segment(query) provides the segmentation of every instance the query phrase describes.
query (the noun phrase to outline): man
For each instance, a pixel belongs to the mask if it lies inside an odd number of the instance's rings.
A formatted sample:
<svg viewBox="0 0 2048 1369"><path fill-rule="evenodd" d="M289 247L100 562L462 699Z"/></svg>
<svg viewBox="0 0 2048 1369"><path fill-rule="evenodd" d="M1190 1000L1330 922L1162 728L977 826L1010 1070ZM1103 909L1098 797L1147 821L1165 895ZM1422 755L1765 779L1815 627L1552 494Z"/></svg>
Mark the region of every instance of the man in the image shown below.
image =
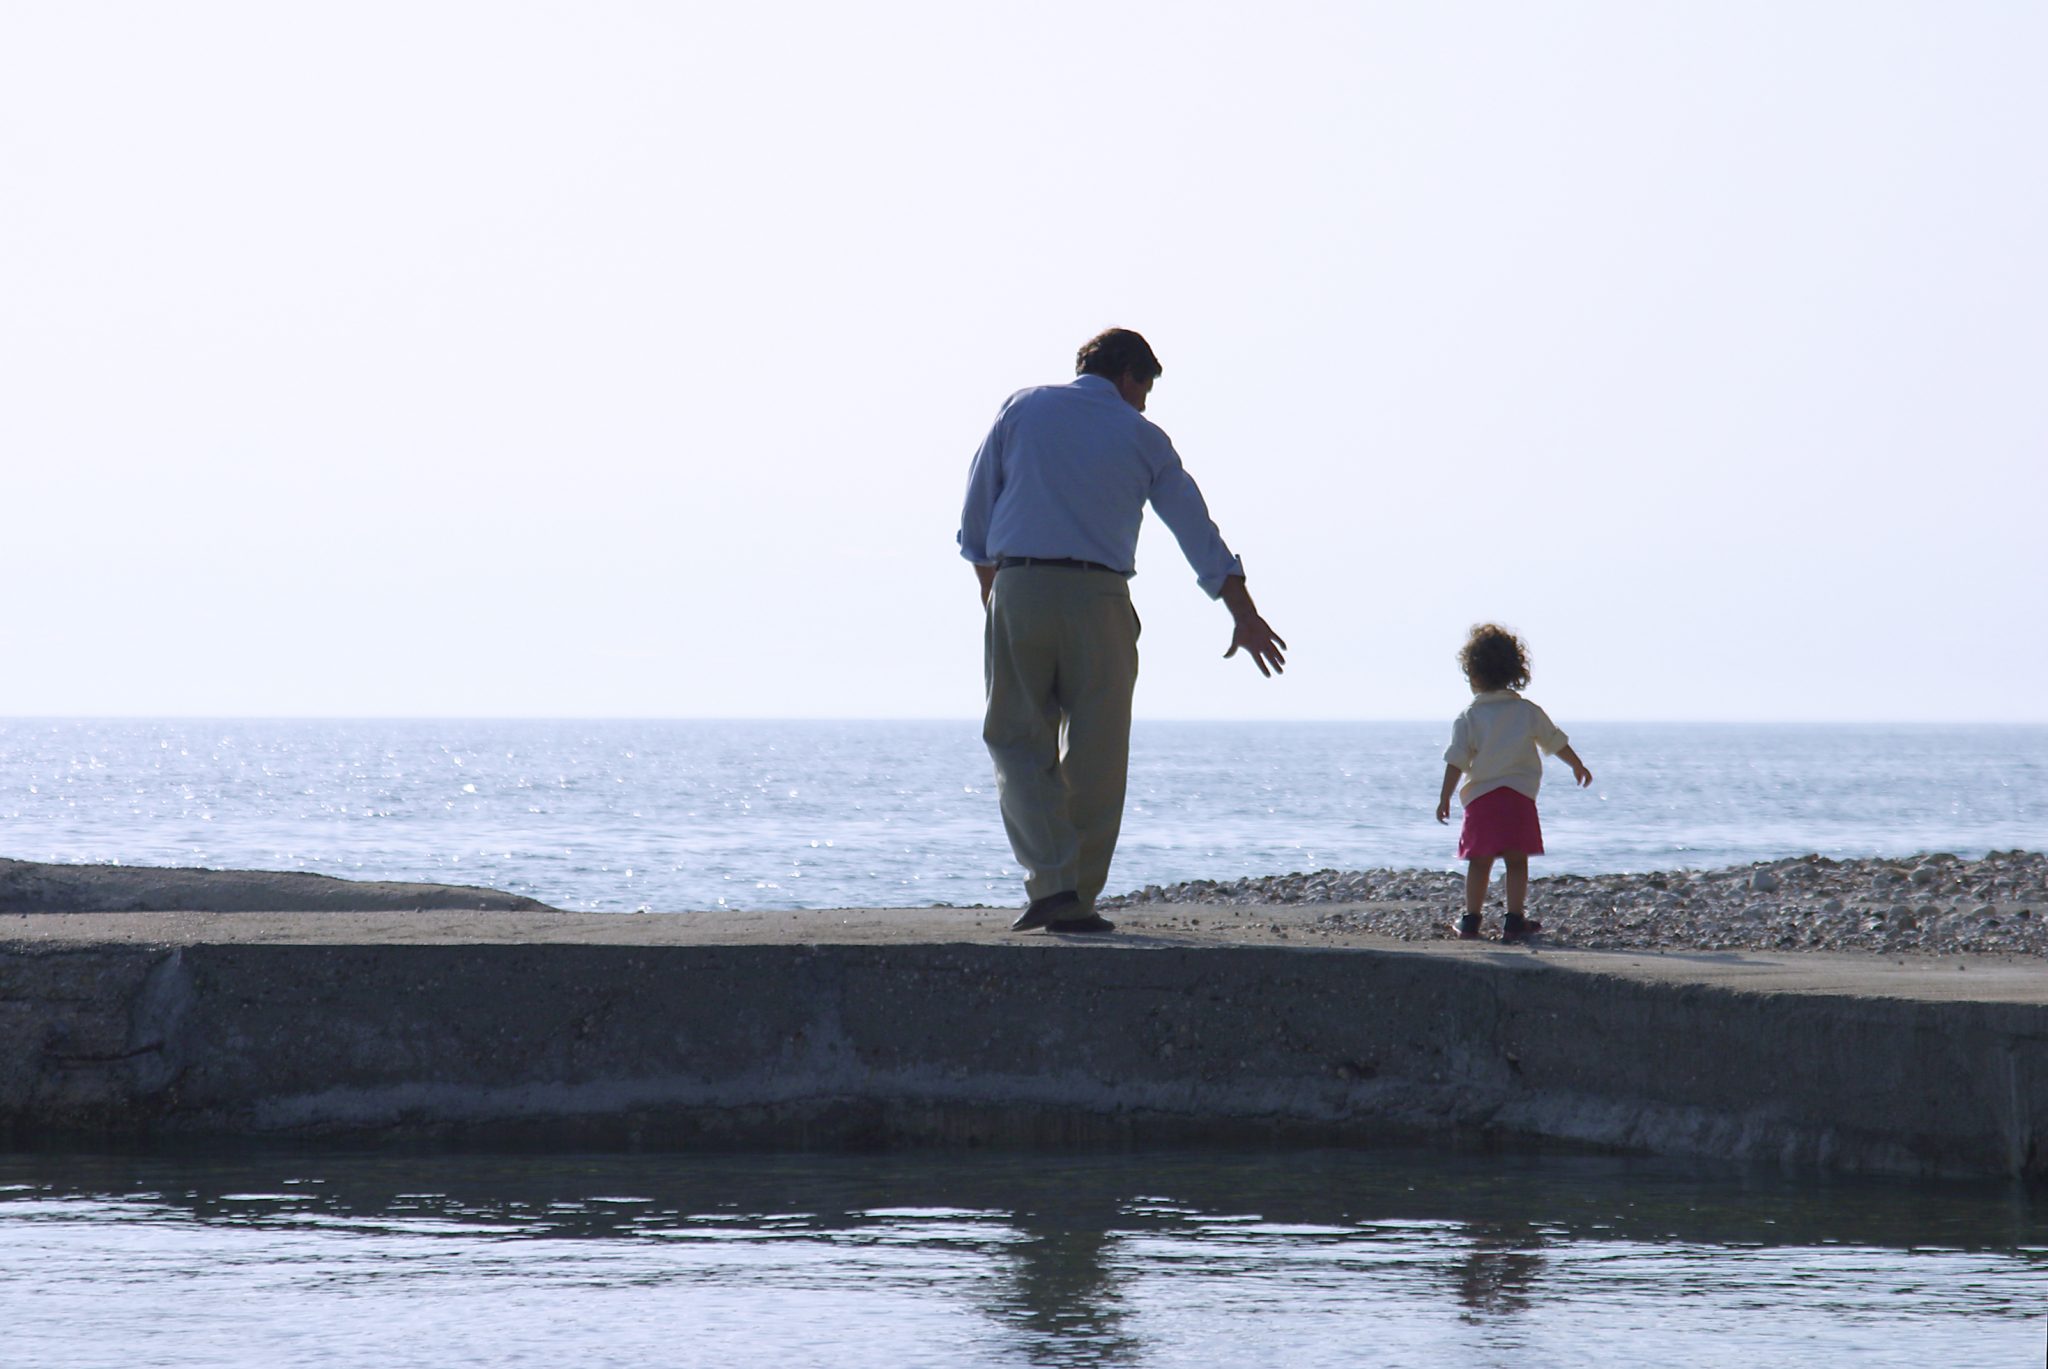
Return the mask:
<svg viewBox="0 0 2048 1369"><path fill-rule="evenodd" d="M1284 643L1258 613L1245 587L1242 563L1226 546L1167 435L1143 416L1148 394L1163 368L1142 335L1112 328L1080 347L1074 382L1023 390L1008 399L972 462L958 540L962 555L975 565L986 613L984 658L987 705L983 735L997 770L1000 809L1014 854L1023 868L1029 905L1012 929L1092 934L1114 928L1093 906L1106 882L1123 810L1139 625L1128 591L1143 508L1148 502L1171 529L1205 592L1227 605L1235 622L1228 658L1243 648L1266 677L1284 668Z"/></svg>

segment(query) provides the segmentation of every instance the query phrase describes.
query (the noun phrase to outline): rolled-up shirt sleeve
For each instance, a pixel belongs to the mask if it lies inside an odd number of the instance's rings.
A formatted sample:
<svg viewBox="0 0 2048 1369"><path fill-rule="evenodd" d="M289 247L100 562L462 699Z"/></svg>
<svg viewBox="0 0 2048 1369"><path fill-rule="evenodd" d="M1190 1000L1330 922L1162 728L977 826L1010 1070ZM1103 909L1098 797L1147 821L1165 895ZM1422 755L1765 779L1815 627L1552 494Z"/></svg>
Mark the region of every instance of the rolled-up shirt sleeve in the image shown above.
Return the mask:
<svg viewBox="0 0 2048 1369"><path fill-rule="evenodd" d="M1568 745L1569 738L1547 715L1540 706L1531 703L1531 733L1538 747L1547 755L1555 755Z"/></svg>
<svg viewBox="0 0 2048 1369"><path fill-rule="evenodd" d="M1244 575L1242 560L1228 549L1209 513L1203 495L1164 433L1153 427L1149 435L1157 440L1152 455L1156 465L1148 502L1173 533L1187 561L1196 573L1199 586L1213 599L1219 597L1226 578Z"/></svg>
<svg viewBox="0 0 2048 1369"><path fill-rule="evenodd" d="M1461 714L1453 723L1451 738L1443 756L1445 762L1463 772L1469 772L1475 758L1468 718Z"/></svg>
<svg viewBox="0 0 2048 1369"><path fill-rule="evenodd" d="M988 549L988 539L995 505L1003 485L1001 450L1001 420L992 428L974 457L970 469L957 540L961 556L978 565L992 565L994 559Z"/></svg>

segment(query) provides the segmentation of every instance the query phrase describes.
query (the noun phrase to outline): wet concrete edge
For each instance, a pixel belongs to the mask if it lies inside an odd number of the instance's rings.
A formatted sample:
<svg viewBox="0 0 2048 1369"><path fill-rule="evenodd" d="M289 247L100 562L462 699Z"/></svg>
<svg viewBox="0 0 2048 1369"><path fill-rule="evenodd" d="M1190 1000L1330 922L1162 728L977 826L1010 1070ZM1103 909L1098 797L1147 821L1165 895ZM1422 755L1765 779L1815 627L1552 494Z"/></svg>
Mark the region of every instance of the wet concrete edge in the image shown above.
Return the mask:
<svg viewBox="0 0 2048 1369"><path fill-rule="evenodd" d="M1559 1144L1852 1171L2043 1177L2048 1116L2048 1006L1764 992L1600 975L1525 956L1424 957L1367 950L1237 946L1065 950L965 943L898 945L74 945L0 953L0 1139L13 1144L50 1137L359 1136L661 1148L1359 1143L1435 1138L1503 1145Z"/></svg>

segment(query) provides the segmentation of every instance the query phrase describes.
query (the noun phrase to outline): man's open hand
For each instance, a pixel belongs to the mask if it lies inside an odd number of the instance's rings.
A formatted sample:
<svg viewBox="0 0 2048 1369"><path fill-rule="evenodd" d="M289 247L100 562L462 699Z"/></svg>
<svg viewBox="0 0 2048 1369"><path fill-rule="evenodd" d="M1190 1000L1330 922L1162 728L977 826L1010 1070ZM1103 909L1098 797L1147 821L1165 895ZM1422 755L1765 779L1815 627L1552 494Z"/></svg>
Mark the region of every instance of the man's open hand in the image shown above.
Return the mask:
<svg viewBox="0 0 2048 1369"><path fill-rule="evenodd" d="M1284 670L1283 650L1286 645L1259 614L1248 592L1242 574L1226 577L1218 596L1233 615L1234 626L1232 644L1225 654L1226 660L1242 649L1249 653L1263 675L1269 677Z"/></svg>
<svg viewBox="0 0 2048 1369"><path fill-rule="evenodd" d="M1231 645L1224 658L1228 659L1242 649L1248 652L1263 675L1269 678L1274 674L1284 673L1284 651L1286 644L1271 628L1262 617L1255 613L1236 620Z"/></svg>

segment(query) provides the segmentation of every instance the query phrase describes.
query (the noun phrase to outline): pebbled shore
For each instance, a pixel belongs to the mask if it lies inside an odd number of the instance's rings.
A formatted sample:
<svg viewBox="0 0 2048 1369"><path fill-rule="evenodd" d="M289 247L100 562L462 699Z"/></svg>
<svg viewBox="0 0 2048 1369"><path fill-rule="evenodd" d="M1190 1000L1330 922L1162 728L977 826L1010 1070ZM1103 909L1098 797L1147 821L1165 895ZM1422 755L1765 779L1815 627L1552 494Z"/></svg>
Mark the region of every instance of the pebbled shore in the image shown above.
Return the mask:
<svg viewBox="0 0 2048 1369"><path fill-rule="evenodd" d="M1970 860L1939 852L1902 858L1835 860L1817 854L1715 870L1532 877L1527 911L1544 925L1544 944L1593 950L1805 950L1927 955L1996 954L2048 957L2048 854L2014 850ZM1367 932L1411 942L1445 939L1450 920L1463 910L1463 874L1456 871L1325 871L1223 882L1191 881L1100 900L1105 909L1184 904L1270 906L1341 904L1315 921L1321 931ZM1487 935L1497 938L1501 911L1498 866L1487 913Z"/></svg>

